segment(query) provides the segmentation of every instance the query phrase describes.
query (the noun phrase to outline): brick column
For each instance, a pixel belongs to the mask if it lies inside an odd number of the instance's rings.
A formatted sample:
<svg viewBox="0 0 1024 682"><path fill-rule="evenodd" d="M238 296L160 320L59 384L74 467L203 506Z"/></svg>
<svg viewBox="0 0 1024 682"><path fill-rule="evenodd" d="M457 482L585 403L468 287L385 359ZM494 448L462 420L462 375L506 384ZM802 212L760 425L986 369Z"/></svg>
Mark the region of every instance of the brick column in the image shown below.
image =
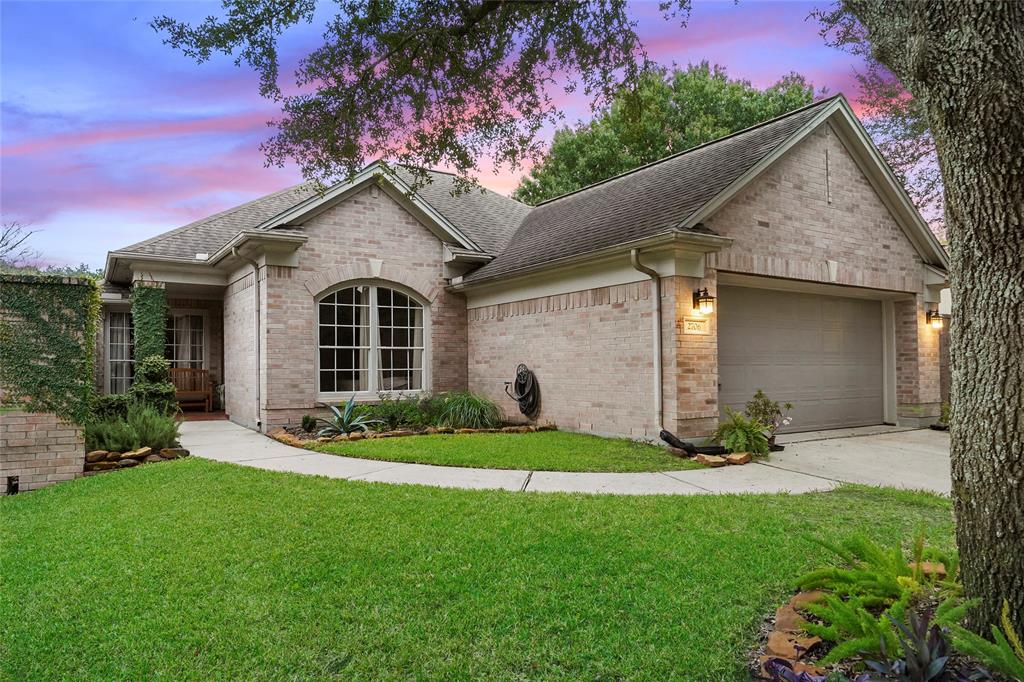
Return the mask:
<svg viewBox="0 0 1024 682"><path fill-rule="evenodd" d="M712 295L717 295L717 272L708 268L705 278L676 277L666 278L666 282L671 281L674 294L673 318L670 325L673 333L672 346L675 353L674 394L675 414L666 411L666 424L675 427L676 435L684 439L710 436L718 426L718 367L717 312L702 317L693 308L693 292L699 288L707 288ZM686 322L688 318L695 321L706 320L706 333L688 333Z"/></svg>
<svg viewBox="0 0 1024 682"><path fill-rule="evenodd" d="M900 424L925 425L934 422L940 411L940 332L927 325L925 304L920 293L914 299L894 302L896 354L897 412Z"/></svg>

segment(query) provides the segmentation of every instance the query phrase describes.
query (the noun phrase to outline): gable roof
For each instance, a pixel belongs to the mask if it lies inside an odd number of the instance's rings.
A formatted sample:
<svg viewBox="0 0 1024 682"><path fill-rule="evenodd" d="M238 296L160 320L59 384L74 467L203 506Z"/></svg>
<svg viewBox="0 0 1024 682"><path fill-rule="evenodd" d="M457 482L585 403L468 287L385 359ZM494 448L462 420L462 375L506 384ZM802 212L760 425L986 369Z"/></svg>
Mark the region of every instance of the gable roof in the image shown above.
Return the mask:
<svg viewBox="0 0 1024 682"><path fill-rule="evenodd" d="M243 232L257 230L280 230L289 226L288 221L320 206L333 195L365 183L369 179L381 177L393 183L374 163L360 173L360 182L340 183L320 193L312 183L303 183L262 197L113 252L119 255L134 255L195 261L197 253L216 254ZM469 240L468 248L494 255L505 247L530 207L512 199L488 190L473 190L458 196L452 196L455 185L455 175L433 170L427 172L429 181L414 194L430 206L440 220L453 226L455 234L464 234ZM400 192L408 192L413 182L413 173L399 166L395 173Z"/></svg>
<svg viewBox="0 0 1024 682"><path fill-rule="evenodd" d="M945 266L946 255L841 95L836 95L759 124L539 204L525 218L507 248L492 261L462 279L467 284L522 273L601 250L673 232L680 235L712 233L700 221L708 217L796 143L836 114L859 151L854 155L880 179L875 187L888 194L890 208L926 261Z"/></svg>

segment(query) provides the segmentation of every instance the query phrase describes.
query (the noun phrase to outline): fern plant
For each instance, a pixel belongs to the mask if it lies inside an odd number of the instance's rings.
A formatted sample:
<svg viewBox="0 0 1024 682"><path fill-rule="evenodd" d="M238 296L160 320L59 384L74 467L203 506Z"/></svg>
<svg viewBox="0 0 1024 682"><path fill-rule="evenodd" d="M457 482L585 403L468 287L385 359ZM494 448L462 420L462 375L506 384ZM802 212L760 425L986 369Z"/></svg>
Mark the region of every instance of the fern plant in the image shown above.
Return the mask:
<svg viewBox="0 0 1024 682"><path fill-rule="evenodd" d="M993 669L1015 680L1024 680L1024 643L1010 621L1009 602L1004 599L1001 620L1002 628L992 624L991 630L994 641L990 641L958 624L964 614L960 613L958 618L955 613L951 618L947 613L948 626L953 647L962 653L978 660ZM964 604L959 608L964 611L977 602L973 601Z"/></svg>
<svg viewBox="0 0 1024 682"><path fill-rule="evenodd" d="M765 434L768 427L756 420L748 418L743 414L726 407L726 413L730 419L720 424L713 436L712 440L733 452L749 452L755 455L767 455L769 451L768 440Z"/></svg>
<svg viewBox="0 0 1024 682"><path fill-rule="evenodd" d="M808 611L822 620L824 624L805 622L800 626L811 634L836 644L822 660L821 664L829 664L865 654L884 654L899 648L899 639L893 622L903 622L911 596L908 592L877 616L868 609L864 599L854 596L843 599L831 594L825 596L824 601L805 606Z"/></svg>

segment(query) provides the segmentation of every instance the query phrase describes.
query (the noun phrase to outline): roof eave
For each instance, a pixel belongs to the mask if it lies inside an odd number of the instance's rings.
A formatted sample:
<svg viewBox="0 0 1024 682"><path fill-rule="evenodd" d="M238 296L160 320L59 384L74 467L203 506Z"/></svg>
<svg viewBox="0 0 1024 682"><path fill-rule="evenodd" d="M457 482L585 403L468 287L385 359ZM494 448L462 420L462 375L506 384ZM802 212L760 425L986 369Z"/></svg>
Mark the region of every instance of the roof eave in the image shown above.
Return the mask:
<svg viewBox="0 0 1024 682"><path fill-rule="evenodd" d="M457 277L449 288L456 291L464 291L480 286L489 285L502 280L509 280L535 275L540 272L574 266L620 253L627 253L632 249L678 246L705 253L718 251L728 246L734 241L730 238L711 234L704 234L672 229L655 235L623 242L607 247L571 256L550 260L539 264L464 282Z"/></svg>

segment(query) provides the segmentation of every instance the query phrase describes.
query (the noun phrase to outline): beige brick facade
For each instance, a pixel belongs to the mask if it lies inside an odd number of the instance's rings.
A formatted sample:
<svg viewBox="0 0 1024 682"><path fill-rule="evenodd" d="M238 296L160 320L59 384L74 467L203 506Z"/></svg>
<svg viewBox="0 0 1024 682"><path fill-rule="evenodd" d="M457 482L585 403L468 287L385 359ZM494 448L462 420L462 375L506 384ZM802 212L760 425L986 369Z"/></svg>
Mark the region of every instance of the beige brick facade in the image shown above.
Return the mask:
<svg viewBox="0 0 1024 682"><path fill-rule="evenodd" d="M9 477L18 476L19 491L29 491L82 476L85 451L83 433L81 427L61 421L54 413L8 412L0 414L0 494L5 494Z"/></svg>

